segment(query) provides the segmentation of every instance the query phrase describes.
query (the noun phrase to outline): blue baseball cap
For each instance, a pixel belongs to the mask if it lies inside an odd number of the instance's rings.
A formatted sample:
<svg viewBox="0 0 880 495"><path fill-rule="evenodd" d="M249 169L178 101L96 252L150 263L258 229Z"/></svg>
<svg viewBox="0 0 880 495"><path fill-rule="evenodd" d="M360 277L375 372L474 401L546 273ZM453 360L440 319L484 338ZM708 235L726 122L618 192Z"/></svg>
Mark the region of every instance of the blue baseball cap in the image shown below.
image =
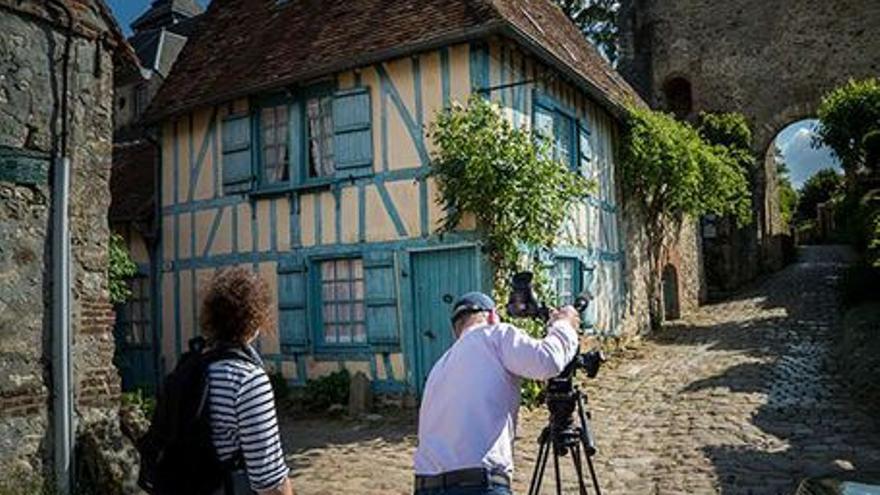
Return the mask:
<svg viewBox="0 0 880 495"><path fill-rule="evenodd" d="M451 320L454 322L461 314L475 312L486 312L494 310L496 306L492 298L485 294L480 292L469 292L459 297L459 298L454 304L452 309Z"/></svg>

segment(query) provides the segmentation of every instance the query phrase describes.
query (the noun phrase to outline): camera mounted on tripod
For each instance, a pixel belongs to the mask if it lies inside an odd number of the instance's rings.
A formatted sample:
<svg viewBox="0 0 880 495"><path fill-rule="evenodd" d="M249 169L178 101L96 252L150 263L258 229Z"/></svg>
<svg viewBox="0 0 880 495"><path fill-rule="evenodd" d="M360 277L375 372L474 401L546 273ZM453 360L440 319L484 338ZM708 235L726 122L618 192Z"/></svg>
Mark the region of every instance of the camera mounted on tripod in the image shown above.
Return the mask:
<svg viewBox="0 0 880 495"><path fill-rule="evenodd" d="M530 318L537 319L545 323L550 319L550 308L544 303L539 301L534 288L534 273L527 271L514 274L511 284L511 291L507 306L508 313L517 318ZM572 305L580 313L587 309L593 297L588 291L584 291L577 295Z"/></svg>
<svg viewBox="0 0 880 495"><path fill-rule="evenodd" d="M602 495L591 457L597 452L589 423L589 413L586 409L586 395L574 383L573 378L578 369L584 371L589 378L595 378L606 356L600 351L578 353L559 375L548 380L543 395L549 414L549 423L539 437L539 451L529 488L529 495L539 495L546 464L552 454L556 483L556 493L561 495L561 481L558 466L560 457L570 453L577 475L581 495L587 494L583 470L585 460L596 495ZM546 324L550 319L551 308L539 300L534 288L534 274L526 271L513 275L511 291L507 305L507 311L512 317L537 319ZM574 299L573 306L580 313L587 309L593 297L585 290Z"/></svg>

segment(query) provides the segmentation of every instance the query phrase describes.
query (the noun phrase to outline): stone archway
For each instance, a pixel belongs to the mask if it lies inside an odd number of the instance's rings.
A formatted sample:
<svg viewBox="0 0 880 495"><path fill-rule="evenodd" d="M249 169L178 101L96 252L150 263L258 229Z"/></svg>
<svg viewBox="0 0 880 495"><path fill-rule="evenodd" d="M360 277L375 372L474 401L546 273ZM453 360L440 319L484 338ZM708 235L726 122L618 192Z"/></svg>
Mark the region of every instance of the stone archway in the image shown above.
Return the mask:
<svg viewBox="0 0 880 495"><path fill-rule="evenodd" d="M668 82L676 77L689 81L692 99L691 117L700 112L739 112L746 116L753 130L753 152L762 159L776 134L793 121L814 116L823 95L851 79L863 79L880 75L880 2L801 0L708 2L696 0L622 0L620 14L621 72L653 108L670 109L667 99ZM764 160L752 175L753 223L738 234L729 247L740 269L729 277L737 286L762 272L781 267L781 235L778 208L775 165Z"/></svg>

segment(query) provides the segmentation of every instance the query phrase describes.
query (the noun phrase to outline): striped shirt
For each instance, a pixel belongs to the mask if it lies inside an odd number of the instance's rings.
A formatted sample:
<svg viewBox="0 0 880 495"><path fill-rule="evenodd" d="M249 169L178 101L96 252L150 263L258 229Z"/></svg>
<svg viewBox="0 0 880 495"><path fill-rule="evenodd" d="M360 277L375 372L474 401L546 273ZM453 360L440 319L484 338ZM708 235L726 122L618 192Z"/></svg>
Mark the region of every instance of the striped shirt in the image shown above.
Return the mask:
<svg viewBox="0 0 880 495"><path fill-rule="evenodd" d="M208 401L213 444L221 461L231 460L240 449L245 462L246 472L252 489L257 491L275 488L286 479L289 471L284 459L277 422L273 392L267 375L261 366L243 360L227 359L211 363L208 368ZM248 346L248 351L254 361L261 362L254 350Z"/></svg>

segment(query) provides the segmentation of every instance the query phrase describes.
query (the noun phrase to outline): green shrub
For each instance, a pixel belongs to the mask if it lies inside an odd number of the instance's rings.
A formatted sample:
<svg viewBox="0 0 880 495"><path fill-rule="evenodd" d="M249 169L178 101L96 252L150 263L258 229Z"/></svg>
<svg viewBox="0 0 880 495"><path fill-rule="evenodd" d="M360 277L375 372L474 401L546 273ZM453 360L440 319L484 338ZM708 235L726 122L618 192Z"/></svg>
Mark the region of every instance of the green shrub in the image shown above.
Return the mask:
<svg viewBox="0 0 880 495"><path fill-rule="evenodd" d="M341 370L323 377L307 381L303 391L303 395L304 407L308 410L316 412L325 411L331 406L335 404L347 405L351 378L348 370Z"/></svg>
<svg viewBox="0 0 880 495"><path fill-rule="evenodd" d="M128 286L128 280L137 274L137 268L128 251L123 238L117 234L112 234L110 238L108 268L110 300L115 304L121 304L126 302L131 296L131 291Z"/></svg>
<svg viewBox="0 0 880 495"><path fill-rule="evenodd" d="M126 392L121 395L121 401L123 406L133 406L141 410L146 418L151 419L156 406L156 398L139 388L131 392Z"/></svg>

